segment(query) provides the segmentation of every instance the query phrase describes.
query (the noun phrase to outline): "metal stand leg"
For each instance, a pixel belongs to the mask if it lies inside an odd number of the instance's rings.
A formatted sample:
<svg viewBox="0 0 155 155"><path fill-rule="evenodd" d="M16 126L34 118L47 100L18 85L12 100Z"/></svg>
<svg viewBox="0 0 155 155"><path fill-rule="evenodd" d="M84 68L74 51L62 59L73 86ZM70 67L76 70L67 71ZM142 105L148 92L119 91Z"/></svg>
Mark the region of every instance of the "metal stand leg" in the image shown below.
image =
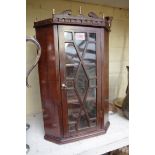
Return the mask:
<svg viewBox="0 0 155 155"><path fill-rule="evenodd" d="M29 145L27 143L26 145L26 153L28 153L30 149Z"/></svg>
<svg viewBox="0 0 155 155"><path fill-rule="evenodd" d="M26 145L26 153L28 153L30 149L30 147L27 143ZM26 132L30 127L30 125L28 124L26 124Z"/></svg>

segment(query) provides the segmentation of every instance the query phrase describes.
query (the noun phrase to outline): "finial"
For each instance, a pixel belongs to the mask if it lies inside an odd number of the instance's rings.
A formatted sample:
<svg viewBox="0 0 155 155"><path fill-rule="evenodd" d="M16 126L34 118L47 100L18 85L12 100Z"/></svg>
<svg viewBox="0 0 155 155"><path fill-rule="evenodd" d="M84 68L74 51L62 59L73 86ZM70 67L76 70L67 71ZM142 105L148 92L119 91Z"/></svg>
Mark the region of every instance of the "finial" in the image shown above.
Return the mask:
<svg viewBox="0 0 155 155"><path fill-rule="evenodd" d="M52 15L56 14L55 13L55 9L52 10Z"/></svg>

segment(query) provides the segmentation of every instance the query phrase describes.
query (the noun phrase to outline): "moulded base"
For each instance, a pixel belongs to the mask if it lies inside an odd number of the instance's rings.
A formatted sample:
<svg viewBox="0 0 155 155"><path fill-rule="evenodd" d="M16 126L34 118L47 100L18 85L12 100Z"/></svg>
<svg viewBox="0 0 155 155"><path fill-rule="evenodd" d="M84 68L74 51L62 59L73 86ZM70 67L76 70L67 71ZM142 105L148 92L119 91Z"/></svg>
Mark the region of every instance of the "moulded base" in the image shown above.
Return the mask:
<svg viewBox="0 0 155 155"><path fill-rule="evenodd" d="M47 140L58 144L63 144L77 141L78 140L86 139L87 138L94 137L100 135L105 134L110 124L110 122L108 121L105 126L105 129L98 131L94 131L90 133L77 136L74 137L60 138L52 136L46 135L43 137Z"/></svg>

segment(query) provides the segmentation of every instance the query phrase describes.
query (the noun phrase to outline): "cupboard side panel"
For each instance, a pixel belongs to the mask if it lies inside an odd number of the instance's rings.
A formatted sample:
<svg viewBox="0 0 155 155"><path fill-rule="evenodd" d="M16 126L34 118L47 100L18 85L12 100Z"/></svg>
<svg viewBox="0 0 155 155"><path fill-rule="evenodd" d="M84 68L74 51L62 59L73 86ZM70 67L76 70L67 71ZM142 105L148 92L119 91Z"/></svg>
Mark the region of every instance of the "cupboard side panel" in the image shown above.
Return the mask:
<svg viewBox="0 0 155 155"><path fill-rule="evenodd" d="M106 128L105 129L108 127L109 123L108 121L109 121L108 115L109 109L109 32L104 29L102 29L101 32L102 33L101 37L101 41L102 57L102 109L103 113L102 128Z"/></svg>
<svg viewBox="0 0 155 155"><path fill-rule="evenodd" d="M60 87L59 66L59 59L56 53L54 43L54 31L52 26L48 26L50 27L46 27L38 28L36 30L36 37L39 42L41 46L41 51L42 51L40 60L38 66L39 64L39 70L40 88L42 104L43 112L44 128L46 137L47 136L53 136L58 137L62 136L61 127L60 116L61 118L60 110L61 112L61 104Z"/></svg>
<svg viewBox="0 0 155 155"><path fill-rule="evenodd" d="M59 43L59 49L60 65L60 77L61 75L60 80L61 78L60 82L61 80L60 85L61 91L62 107L62 113L63 129L63 136L65 137L69 137L68 128L68 110L67 99L67 95L66 90L61 88L62 84L65 83L66 79L65 78L65 55L64 50L65 52L64 45L64 26L59 25L58 27Z"/></svg>
<svg viewBox="0 0 155 155"><path fill-rule="evenodd" d="M101 129L102 115L101 117L102 107L102 103L101 105L102 101L101 99L102 97L102 92L101 90L102 86L101 88L102 84L102 77L101 79L102 75L101 77L102 73L102 58L101 60L102 56L102 51L100 47L100 30L98 29L96 29L96 35L97 33L96 42L96 55L97 59L96 57L97 63L96 61L97 67L97 127L99 131Z"/></svg>

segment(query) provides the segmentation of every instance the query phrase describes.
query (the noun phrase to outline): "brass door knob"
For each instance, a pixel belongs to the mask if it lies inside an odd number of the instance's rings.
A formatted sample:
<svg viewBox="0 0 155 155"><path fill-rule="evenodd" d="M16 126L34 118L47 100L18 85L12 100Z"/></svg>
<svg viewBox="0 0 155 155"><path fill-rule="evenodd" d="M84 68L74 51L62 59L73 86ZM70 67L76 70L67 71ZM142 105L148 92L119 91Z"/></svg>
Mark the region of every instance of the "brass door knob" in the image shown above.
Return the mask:
<svg viewBox="0 0 155 155"><path fill-rule="evenodd" d="M66 84L62 83L61 88L63 89L67 89L67 88Z"/></svg>

